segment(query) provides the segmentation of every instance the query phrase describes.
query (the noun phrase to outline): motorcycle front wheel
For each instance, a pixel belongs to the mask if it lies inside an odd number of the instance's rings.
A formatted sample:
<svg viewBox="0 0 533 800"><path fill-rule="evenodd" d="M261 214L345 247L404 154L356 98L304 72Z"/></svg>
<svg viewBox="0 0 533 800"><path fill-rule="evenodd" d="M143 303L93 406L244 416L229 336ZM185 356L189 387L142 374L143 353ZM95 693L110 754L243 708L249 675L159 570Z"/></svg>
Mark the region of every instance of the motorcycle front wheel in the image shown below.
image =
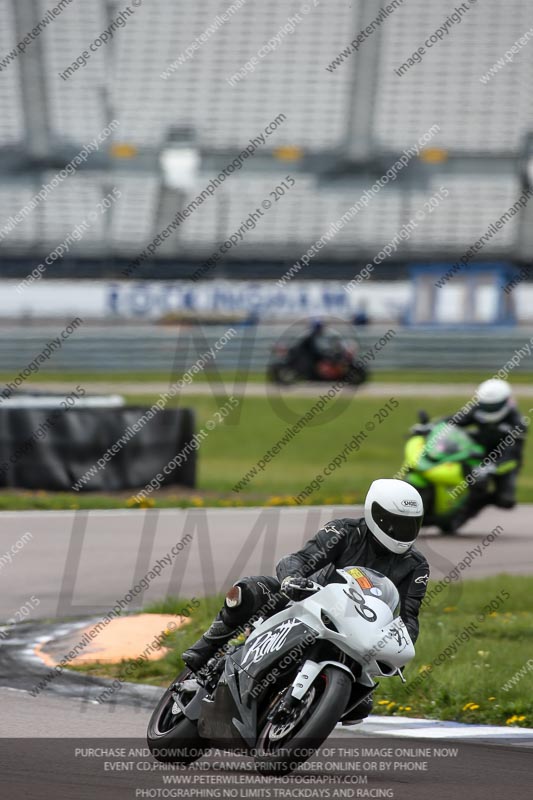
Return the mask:
<svg viewBox="0 0 533 800"><path fill-rule="evenodd" d="M147 734L147 744L152 754L156 760L165 763L179 763L188 764L194 762L203 755L209 744L199 736L196 723L189 720L176 705L170 686L162 696L150 719ZM194 698L194 693L184 693L180 698L185 705ZM172 686L178 683L189 675L189 671L185 669L178 677Z"/></svg>
<svg viewBox="0 0 533 800"><path fill-rule="evenodd" d="M266 720L259 734L254 758L257 770L262 774L289 774L301 763L309 759L330 734L341 717L346 707L350 694L352 681L347 673L335 666L326 666L317 678L307 695L295 709L293 715L281 725ZM268 713L273 713L284 692L280 692Z"/></svg>
<svg viewBox="0 0 533 800"><path fill-rule="evenodd" d="M361 385L367 381L369 374L367 369L363 364L356 363L350 367L347 373L347 381L350 385L357 386Z"/></svg>

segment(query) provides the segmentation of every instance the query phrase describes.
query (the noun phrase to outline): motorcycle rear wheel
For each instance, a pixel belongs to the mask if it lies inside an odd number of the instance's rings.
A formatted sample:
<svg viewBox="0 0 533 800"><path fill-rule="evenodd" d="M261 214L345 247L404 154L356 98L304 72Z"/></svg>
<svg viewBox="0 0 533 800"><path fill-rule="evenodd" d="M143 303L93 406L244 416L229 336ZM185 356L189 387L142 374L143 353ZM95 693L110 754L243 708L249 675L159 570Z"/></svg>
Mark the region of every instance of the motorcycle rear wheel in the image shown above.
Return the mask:
<svg viewBox="0 0 533 800"><path fill-rule="evenodd" d="M350 696L351 680L347 673L333 666L326 666L317 678L310 691L314 693L311 704L307 705L302 701L302 717L297 719L294 727L289 729L286 736L276 735L276 728L281 728L267 721L259 733L254 759L257 771L264 775L289 774L301 763L309 759L331 733L344 711Z"/></svg>
<svg viewBox="0 0 533 800"><path fill-rule="evenodd" d="M298 376L295 370L291 366L284 364L272 364L268 370L268 380L279 385L290 385L296 381Z"/></svg>

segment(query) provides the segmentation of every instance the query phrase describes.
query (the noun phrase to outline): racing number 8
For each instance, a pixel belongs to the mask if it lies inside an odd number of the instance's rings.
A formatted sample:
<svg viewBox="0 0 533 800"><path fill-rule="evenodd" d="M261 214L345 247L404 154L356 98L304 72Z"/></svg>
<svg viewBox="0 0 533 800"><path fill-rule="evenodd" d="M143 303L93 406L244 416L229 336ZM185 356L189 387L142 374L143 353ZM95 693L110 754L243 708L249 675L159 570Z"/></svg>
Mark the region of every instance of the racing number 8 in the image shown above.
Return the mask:
<svg viewBox="0 0 533 800"><path fill-rule="evenodd" d="M343 592L353 601L356 612L364 619L369 622L374 622L377 618L375 611L366 604L364 596L357 593L353 586Z"/></svg>

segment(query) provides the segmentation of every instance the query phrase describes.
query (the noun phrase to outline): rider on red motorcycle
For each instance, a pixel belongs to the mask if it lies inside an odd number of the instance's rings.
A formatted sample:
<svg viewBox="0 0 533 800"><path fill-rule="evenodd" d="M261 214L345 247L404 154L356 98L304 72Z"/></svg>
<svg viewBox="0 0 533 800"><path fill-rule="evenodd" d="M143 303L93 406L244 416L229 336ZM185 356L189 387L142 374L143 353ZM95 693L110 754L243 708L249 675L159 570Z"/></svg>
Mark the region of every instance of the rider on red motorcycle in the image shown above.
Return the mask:
<svg viewBox="0 0 533 800"><path fill-rule="evenodd" d="M310 330L307 335L294 346L293 350L293 354L298 364L299 373L312 377L315 372L316 365L324 355L327 349L327 339L325 335L325 325L319 320L314 321Z"/></svg>

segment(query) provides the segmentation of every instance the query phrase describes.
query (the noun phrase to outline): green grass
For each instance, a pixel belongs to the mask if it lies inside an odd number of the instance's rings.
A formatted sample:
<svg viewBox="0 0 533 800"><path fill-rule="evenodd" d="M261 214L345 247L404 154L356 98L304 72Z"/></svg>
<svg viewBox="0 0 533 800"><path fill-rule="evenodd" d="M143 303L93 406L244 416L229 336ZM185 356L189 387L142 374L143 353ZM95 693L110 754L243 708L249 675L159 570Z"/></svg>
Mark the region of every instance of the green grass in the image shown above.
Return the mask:
<svg viewBox="0 0 533 800"><path fill-rule="evenodd" d="M501 575L481 580L463 582L460 599L448 607L442 602L431 604L421 613L421 632L416 648L416 657L405 673L407 683L405 687L395 680L383 679L376 695L376 713L394 714L470 722L505 724L512 716L526 718L515 723L525 727L533 727L533 671L529 672L507 692L502 688L525 664L533 651L533 613L531 609L531 594L533 590L533 578ZM478 627L471 635L464 634L465 642L459 641L456 652L434 667L422 682L416 682L423 672L473 621ZM503 595L497 608L481 622L477 621L478 614L486 612L485 606L500 595L503 589L510 594L509 600ZM464 708L470 703L478 708Z"/></svg>
<svg viewBox="0 0 533 800"><path fill-rule="evenodd" d="M459 409L469 398L467 394L454 398L398 398L399 407L380 423L375 416L388 400L359 396L338 398L293 438L240 493L231 492L233 487L280 438L287 427L308 411L316 401L311 398L292 398L278 408L271 400L260 398L244 398L240 408L212 431L201 445L199 463L199 489L211 492L221 492L244 501L248 495L265 497L297 495L345 447L347 442L369 422L376 426L361 443L360 449L349 454L341 467L325 478L322 490L311 496L311 502L324 502L348 494L363 498L370 481L377 476L390 477L401 467L407 431L416 420L417 410L422 407L432 416L445 415ZM197 411L197 425L200 429L222 403L224 398L198 397L186 399L186 403ZM520 481L519 499L533 503L533 440L530 436L527 444L526 465ZM521 403L525 413L529 405Z"/></svg>
<svg viewBox="0 0 533 800"><path fill-rule="evenodd" d="M21 490L0 489L0 511L37 510L71 510L114 509L126 507L131 492L114 495L102 493L82 493L53 492ZM157 508L186 508L195 505L186 497L181 497L176 494L157 498ZM212 503L218 504L215 498Z"/></svg>
<svg viewBox="0 0 533 800"><path fill-rule="evenodd" d="M372 382L417 383L460 384L478 384L492 376L485 371L470 371L466 370L448 371L431 370L396 370L376 371L373 375ZM515 370L511 376L512 383L522 385L533 385L533 373Z"/></svg>
<svg viewBox="0 0 533 800"><path fill-rule="evenodd" d="M376 421L374 416L385 400L356 397L338 398L293 438L265 468L237 496L260 492L265 495L297 495L329 462L368 421ZM232 493L232 488L282 436L286 428L308 412L315 402L312 398L293 398L277 408L266 398L244 398L240 416L235 415L209 435L201 447L199 476L201 488ZM363 441L359 453L348 454L347 461L323 483L324 489L314 499L352 492L362 496L368 485L369 477L381 474L391 475L401 464L404 432L414 420L416 406L412 400L402 399L398 408ZM210 398L203 398L203 403L193 402L199 414L199 425L218 405ZM450 406L433 400L436 413L443 413Z"/></svg>
<svg viewBox="0 0 533 800"><path fill-rule="evenodd" d="M382 679L375 693L374 713L493 724L506 724L509 719L518 726L533 727L533 671L529 672L507 692L502 688L525 664L533 651L533 613L531 609L533 578L501 575L481 580L466 581L460 585L460 597L457 599L457 586L438 596L439 600L422 610L420 618L421 632L416 647L416 657L405 670L406 686L398 678ZM184 666L180 654L197 639L210 623L220 606L221 598L200 599L200 607L192 613L190 623L167 637L166 643L172 650L158 662L143 662L139 667L129 661L114 665L95 665L78 669L93 675L120 678L126 666L132 669L131 681L166 686ZM497 609L482 622L477 622L478 628L451 656L433 669L426 679L414 688L413 683L427 666L443 652L480 613L487 613L485 606L501 594L503 589L510 595L509 599L502 598ZM187 601L170 598L147 608L148 612L178 614ZM453 590L454 605L445 605ZM464 708L469 702L478 708Z"/></svg>
<svg viewBox="0 0 533 800"><path fill-rule="evenodd" d="M445 415L460 408L470 398L466 394L450 398L398 397L399 407L380 423L377 414L388 398L338 397L290 441L241 492L233 492L232 488L282 436L286 428L309 410L316 401L311 398L291 398L279 405L271 399L246 397L222 424L217 424L202 442L199 453L198 489L192 493L173 486L150 495L157 506L167 507L194 505L241 505L284 504L300 493L343 449L352 436L365 428L365 423L372 422L376 428L361 441L359 452L353 451L336 471L325 478L320 490L307 498L309 503L352 503L361 501L372 478L392 476L401 466L407 431L416 419L417 410L423 406L431 416ZM124 507L131 492L104 495L97 493L5 492L0 493L0 509L105 508ZM198 431L226 401L224 397L192 396L183 400L184 404L196 410ZM518 499L523 502L533 502L533 437L528 437L525 465L519 481ZM127 401L147 404L147 397L129 396ZM530 404L524 401L520 405L526 413ZM168 406L178 405L180 400L174 399ZM153 395L148 402L157 400Z"/></svg>
<svg viewBox="0 0 533 800"><path fill-rule="evenodd" d="M74 387L78 382L81 386L91 382L113 383L164 383L169 385L179 379L183 373L172 374L168 371L127 370L121 371L69 371L57 372L43 370L33 375L24 383L23 388L28 388L31 384L56 383L71 383ZM195 376L195 382L240 381L261 382L265 380L265 375L261 372L253 372L247 373L227 370L215 373L207 367ZM0 384L12 381L16 373L0 372Z"/></svg>

